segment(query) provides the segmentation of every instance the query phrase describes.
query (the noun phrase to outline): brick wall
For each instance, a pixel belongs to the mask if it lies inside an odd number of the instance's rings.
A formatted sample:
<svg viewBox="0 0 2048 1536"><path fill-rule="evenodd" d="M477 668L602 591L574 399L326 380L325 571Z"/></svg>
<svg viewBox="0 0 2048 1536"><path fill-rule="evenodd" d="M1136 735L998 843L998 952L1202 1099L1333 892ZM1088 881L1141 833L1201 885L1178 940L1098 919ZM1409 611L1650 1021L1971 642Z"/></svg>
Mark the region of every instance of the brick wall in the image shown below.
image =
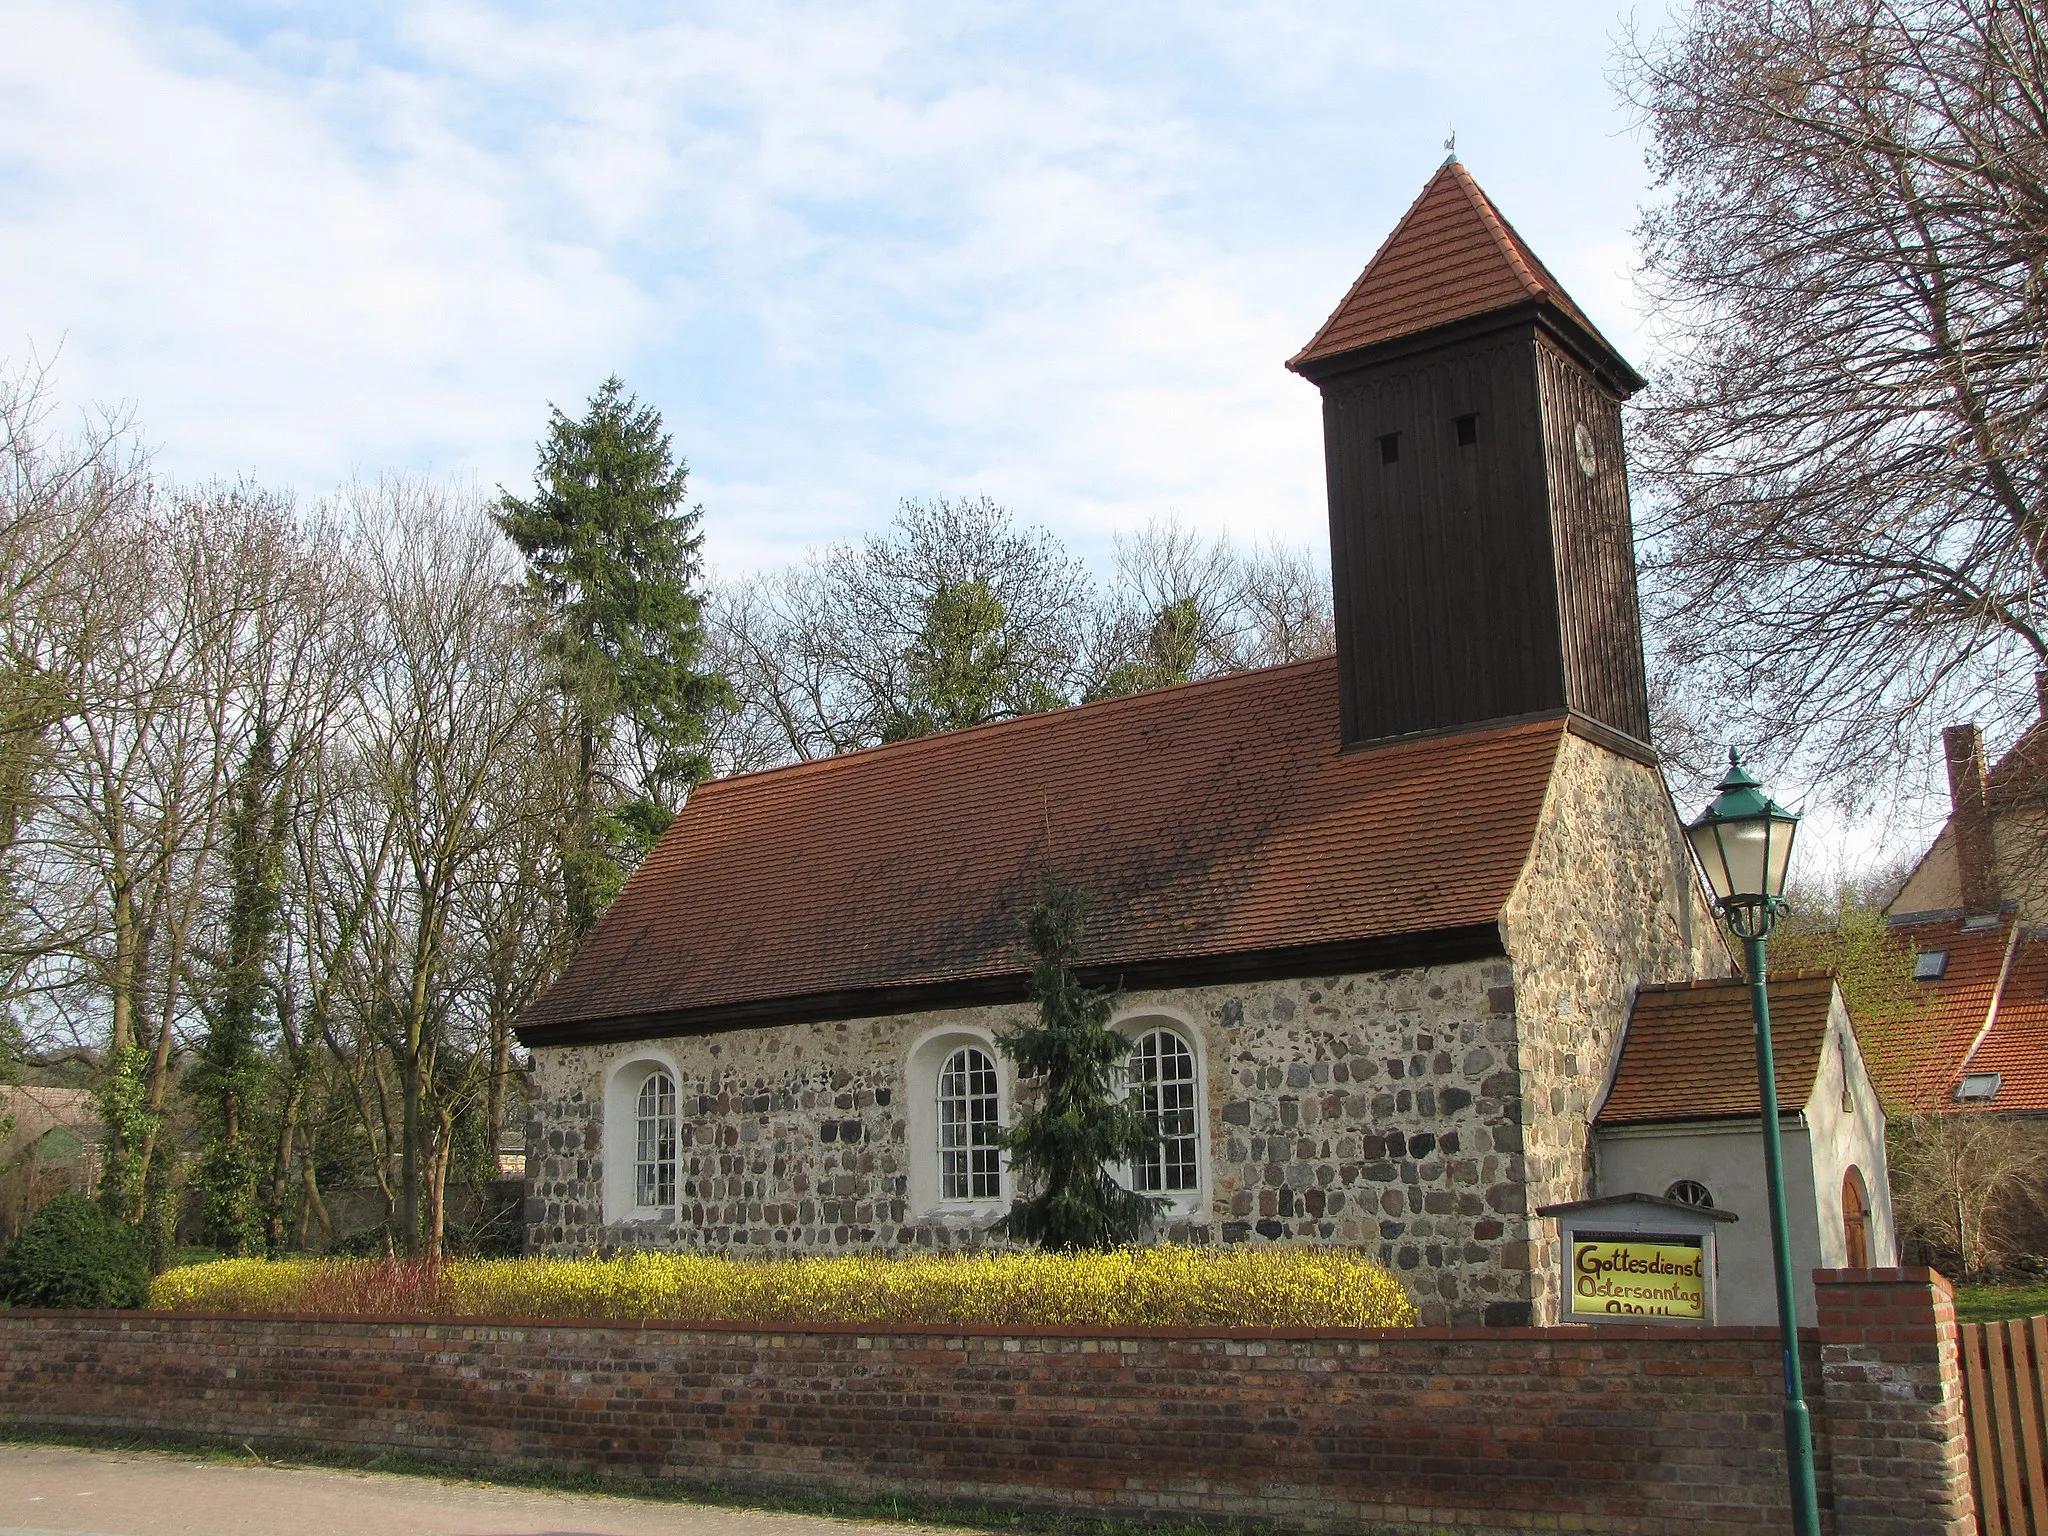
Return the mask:
<svg viewBox="0 0 2048 1536"><path fill-rule="evenodd" d="M1956 1318L1952 1290L1944 1277L1926 1268L1815 1271L1824 1389L1832 1421L1836 1504L1843 1528L1878 1536L1967 1536L1977 1528L1968 1472Z"/></svg>
<svg viewBox="0 0 2048 1536"><path fill-rule="evenodd" d="M1568 1529L1696 1536L1787 1528L1778 1351L1773 1329L1594 1328L1088 1334L952 1328L759 1330L666 1324L603 1326L389 1319L0 1311L0 1423L335 1449L394 1449L475 1467L564 1469L721 1487L1146 1515L1258 1520L1291 1530L1338 1526L1387 1533ZM1820 1272L1822 1328L1804 1346L1824 1511L1835 1536L1971 1531L1952 1308L1938 1276L1900 1270Z"/></svg>
<svg viewBox="0 0 2048 1536"><path fill-rule="evenodd" d="M18 1424L333 1447L394 1448L475 1466L541 1466L747 1488L1257 1519L1291 1527L1367 1523L1392 1531L1520 1529L1572 1516L1580 1529L1628 1532L1779 1529L1784 1523L1775 1344L1766 1330L1427 1330L1329 1335L1094 1336L953 1330L755 1332L704 1328L457 1324L391 1320L0 1312L0 1418Z"/></svg>

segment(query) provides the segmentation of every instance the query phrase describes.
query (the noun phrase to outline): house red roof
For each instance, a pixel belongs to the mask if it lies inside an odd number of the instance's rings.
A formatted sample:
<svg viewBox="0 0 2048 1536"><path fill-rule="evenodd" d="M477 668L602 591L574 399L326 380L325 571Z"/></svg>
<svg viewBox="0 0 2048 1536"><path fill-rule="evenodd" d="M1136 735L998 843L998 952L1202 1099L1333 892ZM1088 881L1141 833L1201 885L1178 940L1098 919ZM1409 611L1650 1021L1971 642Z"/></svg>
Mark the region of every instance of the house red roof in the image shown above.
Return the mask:
<svg viewBox="0 0 2048 1536"><path fill-rule="evenodd" d="M1746 1118L1760 1115L1752 1007L1747 983L1739 978L1643 987L1634 1002L1614 1078L1595 1119L1598 1125ZM1775 1077L1781 1115L1796 1113L1809 1101L1822 1058L1835 985L1832 973L1816 972L1773 978L1768 985Z"/></svg>
<svg viewBox="0 0 2048 1536"><path fill-rule="evenodd" d="M1456 933L1499 954L1498 917L1524 867L1565 723L1560 719L1519 723L1346 753L1339 750L1336 660L1323 658L920 739L710 783L698 790L561 976L520 1022L526 1044L876 1011L897 991L996 979L1022 995L1021 919L1048 868L1093 892L1087 956L1111 976L1153 964L1252 955L1331 956L1332 947L1398 940L1409 949L1380 963L1419 963L1412 936Z"/></svg>
<svg viewBox="0 0 2048 1536"><path fill-rule="evenodd" d="M1462 164L1453 157L1436 173L1316 335L1288 364L1290 368L1482 314L1533 301L1548 302L1611 352L1595 327L1503 217Z"/></svg>
<svg viewBox="0 0 2048 1536"><path fill-rule="evenodd" d="M1912 944L1917 954L1945 953L1944 975L1921 984L1926 1006L1909 1021L1891 1026L1865 1044L1871 1072L1888 1104L1909 1112L1946 1112L1980 1108L2008 1112L2048 1113L2048 934L2021 926L2017 915L2007 914L1992 922L1969 925L1962 919L1901 924L1892 930ZM1998 1073L2001 1079L1995 1098L1973 1104L1959 1103L1954 1095L1964 1073Z"/></svg>

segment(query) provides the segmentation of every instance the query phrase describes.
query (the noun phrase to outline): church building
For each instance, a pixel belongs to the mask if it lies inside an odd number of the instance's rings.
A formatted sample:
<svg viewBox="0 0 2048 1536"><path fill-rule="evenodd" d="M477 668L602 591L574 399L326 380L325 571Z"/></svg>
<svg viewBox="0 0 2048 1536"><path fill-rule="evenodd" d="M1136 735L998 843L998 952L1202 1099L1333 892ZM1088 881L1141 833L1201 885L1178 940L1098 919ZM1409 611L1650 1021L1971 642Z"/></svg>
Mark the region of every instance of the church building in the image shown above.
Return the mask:
<svg viewBox="0 0 2048 1536"><path fill-rule="evenodd" d="M1337 654L714 781L700 788L519 1032L534 1061L527 1211L529 1251L562 1255L642 1245L790 1255L973 1245L1018 1191L995 1141L1028 1099L996 1037L1029 1016L1021 923L1049 870L1092 894L1086 958L1133 1044L1132 1070L1161 1141L1128 1181L1171 1202L1160 1234L1193 1243L1332 1243L1364 1249L1393 1266L1433 1324L1557 1321L1556 1229L1536 1209L1595 1193L1593 1119L1637 993L1729 970L1651 745L1622 442L1621 401L1642 384L1454 159L1440 169L1321 329L1287 365L1322 394Z"/></svg>

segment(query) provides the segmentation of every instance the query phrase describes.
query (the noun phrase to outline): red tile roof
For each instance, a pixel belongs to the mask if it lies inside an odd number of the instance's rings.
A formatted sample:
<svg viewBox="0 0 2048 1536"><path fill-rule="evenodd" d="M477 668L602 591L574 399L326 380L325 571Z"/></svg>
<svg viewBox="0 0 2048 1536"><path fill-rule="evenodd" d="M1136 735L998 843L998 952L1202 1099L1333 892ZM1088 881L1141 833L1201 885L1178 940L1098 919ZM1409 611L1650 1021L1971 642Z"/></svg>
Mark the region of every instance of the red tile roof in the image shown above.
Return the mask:
<svg viewBox="0 0 2048 1536"><path fill-rule="evenodd" d="M1760 1115L1752 1010L1747 982L1735 978L1643 987L1634 1003L1614 1079L1595 1119L1599 1125L1743 1118ZM1836 981L1823 971L1773 978L1768 986L1775 1074L1781 1116L1798 1112L1808 1103L1822 1057Z"/></svg>
<svg viewBox="0 0 2048 1536"><path fill-rule="evenodd" d="M2006 915L1995 923L1966 928L1963 919L1901 925L1892 930L1909 941L1917 952L1947 951L1946 974L1938 981L1921 983L1927 1005L1915 1018L1865 1039L1866 1054L1872 1074L1888 1104L1907 1112L1945 1112L1980 1108L2005 1112L2048 1112L2048 934L2019 926L2017 916ZM2003 1078L1995 1098L1984 1104L1958 1105L1954 1092L1964 1072L1997 1072Z"/></svg>
<svg viewBox="0 0 2048 1536"><path fill-rule="evenodd" d="M1605 347L1604 338L1499 212L1460 162L1451 158L1438 170L1315 337L1287 364L1291 368L1470 317L1533 301L1548 302Z"/></svg>
<svg viewBox="0 0 2048 1536"><path fill-rule="evenodd" d="M1564 722L1528 722L1348 753L1339 752L1336 660L1325 658L920 739L711 783L699 789L560 978L520 1023L529 1045L591 1033L591 1021L685 1015L704 1028L772 1002L1024 975L1019 925L1047 866L1093 891L1088 958L1110 968L1485 927L1490 941L1532 843Z"/></svg>

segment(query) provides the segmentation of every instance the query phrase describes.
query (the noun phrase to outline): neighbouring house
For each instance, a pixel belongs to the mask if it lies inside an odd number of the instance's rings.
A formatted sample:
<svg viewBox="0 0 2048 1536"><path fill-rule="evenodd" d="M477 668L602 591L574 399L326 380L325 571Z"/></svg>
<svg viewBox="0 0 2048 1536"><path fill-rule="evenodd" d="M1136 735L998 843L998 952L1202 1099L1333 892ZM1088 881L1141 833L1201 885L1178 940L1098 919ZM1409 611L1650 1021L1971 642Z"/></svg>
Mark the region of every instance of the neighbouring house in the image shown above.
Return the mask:
<svg viewBox="0 0 2048 1536"><path fill-rule="evenodd" d="M1719 1322L1769 1324L1776 1322L1772 1245L1760 1138L1761 1116L1751 998L1745 981L1721 979L1644 986L1634 1000L1615 1070L1594 1114L1595 1187L1603 1197L1641 1192L1734 1214L1738 1221L1718 1232ZM1814 1317L1813 1269L1893 1265L1898 1258L1886 1155L1885 1115L1839 987L1830 973L1774 977L1768 987L1788 1212L1801 1316Z"/></svg>
<svg viewBox="0 0 2048 1536"><path fill-rule="evenodd" d="M90 1090L39 1086L0 1087L0 1243L12 1237L42 1205L59 1193L93 1194L97 1184L104 1131Z"/></svg>
<svg viewBox="0 0 2048 1536"><path fill-rule="evenodd" d="M1128 1180L1170 1203L1166 1231L1189 1242L1334 1242L1369 1249L1402 1273L1432 1322L1543 1323L1557 1318L1556 1229L1535 1211L1595 1190L1594 1110L1630 1012L1657 987L1728 972L1649 738L1620 407L1640 382L1455 160L1445 163L1292 367L1323 392L1337 654L736 777L701 787L518 1033L534 1057L526 1209L529 1249L559 1254L635 1246L743 1248L760 1254L929 1249L975 1244L1017 1191L995 1140L1024 1097L997 1038L1028 1015L1020 923L1049 870L1091 892L1090 975L1110 988L1160 1147Z"/></svg>
<svg viewBox="0 0 2048 1536"><path fill-rule="evenodd" d="M1915 1113L1979 1111L2048 1120L2048 720L2038 720L1988 772L1980 731L1972 724L1943 731L1952 814L1886 909L1888 922L1913 947L1913 977L1924 1004L1909 1026L1890 1032L1883 1055L1872 1064L1880 1086L1894 1106ZM2048 710L2048 674L2041 674L2044 710Z"/></svg>

